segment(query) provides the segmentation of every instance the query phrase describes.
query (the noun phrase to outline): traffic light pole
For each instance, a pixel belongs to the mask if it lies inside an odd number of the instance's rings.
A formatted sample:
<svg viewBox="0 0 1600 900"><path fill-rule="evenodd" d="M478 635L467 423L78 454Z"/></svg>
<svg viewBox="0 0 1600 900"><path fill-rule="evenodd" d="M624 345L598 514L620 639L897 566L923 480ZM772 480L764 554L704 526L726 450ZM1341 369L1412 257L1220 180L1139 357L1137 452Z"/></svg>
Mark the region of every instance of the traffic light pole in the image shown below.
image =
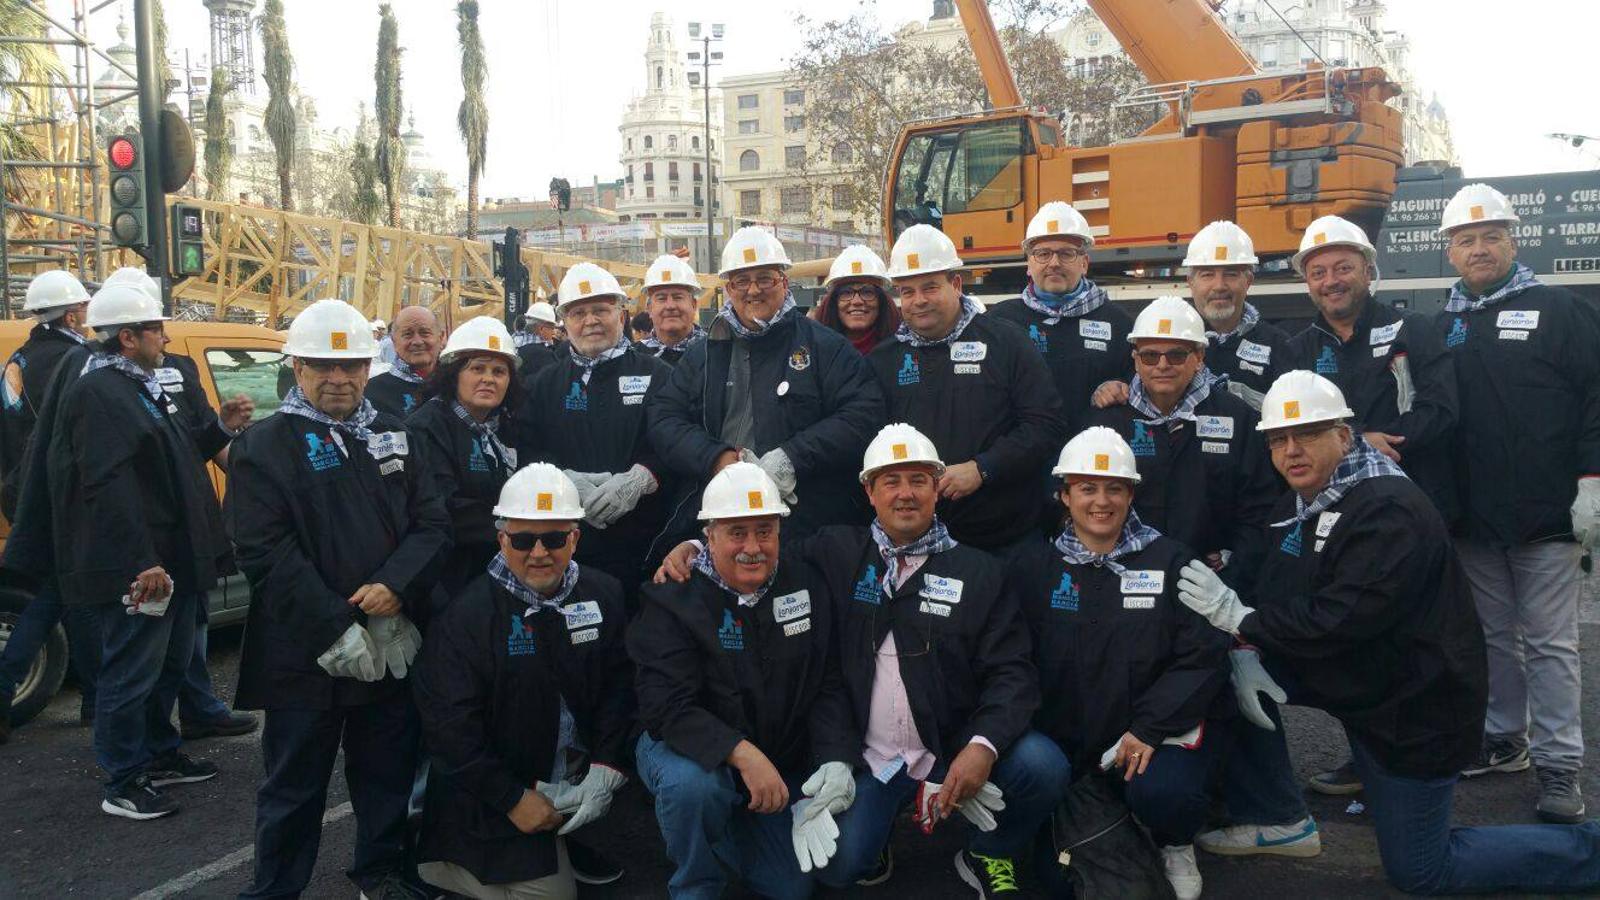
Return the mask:
<svg viewBox="0 0 1600 900"><path fill-rule="evenodd" d="M144 163L146 215L149 249L146 259L147 271L162 287L164 315L172 314L168 270L165 198L161 175L161 104L165 89L165 78L162 61L155 59L155 0L135 0L135 22L140 130Z"/></svg>

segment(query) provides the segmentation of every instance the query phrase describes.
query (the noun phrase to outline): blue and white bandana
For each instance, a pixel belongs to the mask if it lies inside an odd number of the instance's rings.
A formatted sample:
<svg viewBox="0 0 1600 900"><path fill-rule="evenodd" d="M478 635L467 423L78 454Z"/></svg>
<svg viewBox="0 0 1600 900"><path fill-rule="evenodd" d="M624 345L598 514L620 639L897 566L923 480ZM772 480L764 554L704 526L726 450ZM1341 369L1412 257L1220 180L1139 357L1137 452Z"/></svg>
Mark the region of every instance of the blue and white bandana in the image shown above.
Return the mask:
<svg viewBox="0 0 1600 900"><path fill-rule="evenodd" d="M961 307L961 316L950 332L938 339L926 339L916 334L906 322L902 321L895 333L896 340L914 347L927 347L951 343L959 338L965 329L982 311L982 307L975 299L963 294L960 299Z"/></svg>
<svg viewBox="0 0 1600 900"><path fill-rule="evenodd" d="M86 362L80 375L87 374L102 368L113 368L142 385L151 398L164 403L167 399L156 375L152 372L147 371L122 353L93 353Z"/></svg>
<svg viewBox="0 0 1600 900"><path fill-rule="evenodd" d="M1067 526L1055 539L1054 546L1068 564L1102 566L1118 575L1122 575L1126 568L1116 561L1124 556L1137 552L1147 547L1160 536L1160 532L1142 523L1137 514L1131 507L1116 545L1108 554L1097 554L1087 548L1077 537L1069 519Z"/></svg>
<svg viewBox="0 0 1600 900"><path fill-rule="evenodd" d="M1308 504L1300 497L1296 497L1296 513L1292 518L1270 524L1273 528L1296 525L1330 508L1358 483L1369 478L1388 476L1408 477L1398 465L1378 451L1360 435L1355 435L1352 448L1339 463L1326 486Z"/></svg>
<svg viewBox="0 0 1600 900"><path fill-rule="evenodd" d="M1199 404L1205 400L1216 386L1227 382L1227 377L1213 373L1203 365L1193 379L1171 414L1162 414L1147 394L1142 381L1137 375L1132 379L1127 404L1143 417L1139 421L1151 425L1162 425L1178 420L1193 422L1197 420L1195 410Z"/></svg>
<svg viewBox="0 0 1600 900"><path fill-rule="evenodd" d="M1047 325L1053 326L1063 318L1076 318L1093 312L1109 300L1106 292L1087 277L1083 277L1072 291L1062 294L1055 294L1040 290L1031 280L1025 287L1020 297L1026 306L1045 317Z"/></svg>
<svg viewBox="0 0 1600 900"><path fill-rule="evenodd" d="M514 597L522 601L527 607L524 618L546 608L558 610L575 587L579 574L579 568L576 562L570 561L555 593L547 597L537 592L518 579L510 569L502 554L496 554L488 565L487 572L492 579Z"/></svg>
<svg viewBox="0 0 1600 900"><path fill-rule="evenodd" d="M85 336L76 330L64 324L61 319L57 319L45 324L45 328L58 332L63 335L68 337L77 343L83 345L87 344L88 340Z"/></svg>
<svg viewBox="0 0 1600 900"><path fill-rule="evenodd" d="M509 451L497 435L500 417L498 412L479 423L459 401L452 401L452 409L460 420L468 427L482 447L490 453L503 468L511 469L510 456Z"/></svg>
<svg viewBox="0 0 1600 900"><path fill-rule="evenodd" d="M425 380L424 376L420 375L407 363L397 356L391 363L390 372L403 381L414 384L422 384Z"/></svg>
<svg viewBox="0 0 1600 900"><path fill-rule="evenodd" d="M1481 297L1475 297L1467 292L1462 281L1458 281L1451 287L1449 296L1444 308L1446 312L1478 311L1502 301L1531 288L1542 284L1532 270L1524 264L1515 263L1512 273L1507 283L1488 295Z"/></svg>
<svg viewBox="0 0 1600 900"><path fill-rule="evenodd" d="M365 443L370 441L373 436L370 426L379 413L365 397L361 404L346 420L334 419L310 404L301 388L297 386L289 391L280 403L279 410L285 413L300 416L329 427L342 452L345 449L339 436L342 432Z"/></svg>
<svg viewBox="0 0 1600 900"><path fill-rule="evenodd" d="M619 357L626 353L632 346L627 337L623 334L614 345L600 352L596 357L592 358L582 355L571 342L567 343L571 360L582 369L581 381L586 387L595 367L602 363Z"/></svg>
<svg viewBox="0 0 1600 900"><path fill-rule="evenodd" d="M708 547L703 546L692 562L693 568L705 576L724 591L737 596L739 606L748 608L756 606L769 590L775 579L778 569L776 563L766 581L754 592L747 594L740 593L725 581L715 568Z"/></svg>
<svg viewBox="0 0 1600 900"><path fill-rule="evenodd" d="M899 571L906 558L912 556L926 556L950 550L957 546L957 542L951 537L945 525L935 516L930 528L919 537L906 545L895 545L876 519L870 526L871 535L886 565L885 573L881 582L884 592L891 595L900 580Z"/></svg>
<svg viewBox="0 0 1600 900"><path fill-rule="evenodd" d="M763 321L758 319L756 327L752 328L745 326L734 311L731 298L726 298L718 316L730 326L736 334L745 339L760 337L798 308L793 295L790 291L786 295L783 303L777 311L769 320Z"/></svg>
<svg viewBox="0 0 1600 900"><path fill-rule="evenodd" d="M1255 327L1260 322L1260 312L1251 304L1247 302L1244 305L1244 311L1238 325L1231 331L1225 333L1207 330L1205 334L1212 345L1225 346L1229 340L1237 337L1241 338Z"/></svg>
<svg viewBox="0 0 1600 900"><path fill-rule="evenodd" d="M640 342L641 347L650 351L658 358L665 350L677 350L686 351L707 338L709 333L696 323L690 334L677 344L669 346L660 341L653 333Z"/></svg>

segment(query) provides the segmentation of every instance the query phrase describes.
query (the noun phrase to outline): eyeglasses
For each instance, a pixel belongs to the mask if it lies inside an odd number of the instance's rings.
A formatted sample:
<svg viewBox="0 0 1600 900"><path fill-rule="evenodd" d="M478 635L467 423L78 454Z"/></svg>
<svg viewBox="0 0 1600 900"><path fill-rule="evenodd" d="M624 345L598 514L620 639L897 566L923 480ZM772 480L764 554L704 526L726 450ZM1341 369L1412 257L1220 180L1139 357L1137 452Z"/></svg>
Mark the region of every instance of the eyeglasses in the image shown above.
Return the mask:
<svg viewBox="0 0 1600 900"><path fill-rule="evenodd" d="M837 302L842 303L853 300L872 301L877 299L877 289L869 285L846 285L838 288L835 295Z"/></svg>
<svg viewBox="0 0 1600 900"><path fill-rule="evenodd" d="M597 303L571 307L562 311L562 319L582 321L589 319L601 319L612 318L617 315L617 306L613 303Z"/></svg>
<svg viewBox="0 0 1600 900"><path fill-rule="evenodd" d="M505 535L509 544L516 550L520 552L531 552L536 544L542 544L546 550L553 551L560 549L565 546L575 529L566 529L541 532L506 532Z"/></svg>
<svg viewBox="0 0 1600 900"><path fill-rule="evenodd" d="M1029 256L1032 261L1043 264L1048 264L1053 260L1058 259L1063 262L1070 263L1088 255L1084 250L1072 247L1056 249L1041 247L1030 251Z"/></svg>
<svg viewBox="0 0 1600 900"><path fill-rule="evenodd" d="M318 359L302 359L303 364L319 374L328 374L336 369L346 374L352 375L367 371L371 361L364 359L340 360Z"/></svg>
<svg viewBox="0 0 1600 900"><path fill-rule="evenodd" d="M729 280L726 285L735 291L744 292L749 291L753 284L757 290L766 291L779 284L779 276L764 274L755 278L747 277L737 277Z"/></svg>
<svg viewBox="0 0 1600 900"><path fill-rule="evenodd" d="M1298 428L1277 430L1266 435L1266 443L1269 449L1276 450L1283 449L1292 438L1297 445L1303 446L1317 442L1325 435L1329 433L1339 426L1326 424L1315 424Z"/></svg>
<svg viewBox="0 0 1600 900"><path fill-rule="evenodd" d="M1141 350L1135 351L1135 356L1144 365L1152 367L1159 365L1163 357L1170 366L1178 366L1184 364L1195 351L1190 348L1175 348L1164 351L1152 350Z"/></svg>

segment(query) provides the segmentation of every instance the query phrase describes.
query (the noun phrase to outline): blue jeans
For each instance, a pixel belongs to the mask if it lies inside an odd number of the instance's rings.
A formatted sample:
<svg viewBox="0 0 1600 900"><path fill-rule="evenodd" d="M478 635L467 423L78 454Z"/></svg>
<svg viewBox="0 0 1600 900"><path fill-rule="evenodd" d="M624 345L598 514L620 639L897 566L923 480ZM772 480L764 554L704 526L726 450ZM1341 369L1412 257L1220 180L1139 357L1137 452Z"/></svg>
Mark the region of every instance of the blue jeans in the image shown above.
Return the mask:
<svg viewBox="0 0 1600 900"><path fill-rule="evenodd" d="M1407 778L1389 772L1358 742L1352 742L1353 760L1364 784L1365 796L1374 821L1382 863L1390 883L1404 892L1420 894L1453 894L1513 891L1530 893L1600 891L1600 822L1592 821L1578 825L1516 825L1451 828L1450 821L1456 775L1432 779Z"/></svg>
<svg viewBox="0 0 1600 900"><path fill-rule="evenodd" d="M989 778L1002 792L1006 808L997 814L997 828L990 832L973 831L967 846L972 853L991 857L1015 857L1024 855L1031 846L1035 834L1056 809L1070 780L1070 764L1055 743L1038 732L1028 731L1000 756ZM919 783L900 771L886 785L868 773L858 773L856 798L850 809L836 818L840 833L836 855L818 875L820 882L833 887L847 887L871 871L889 838L893 823L900 809L914 797Z"/></svg>
<svg viewBox="0 0 1600 900"><path fill-rule="evenodd" d="M750 812L729 767L721 764L710 772L645 733L638 742L636 764L643 784L655 797L655 810L668 855L676 867L668 886L672 898L720 898L727 883L726 869L738 875L753 891L778 900L809 897L813 888L812 876L801 873L791 839L792 815L788 809L770 815ZM800 798L799 782L786 774L791 801Z"/></svg>
<svg viewBox="0 0 1600 900"><path fill-rule="evenodd" d="M1158 846L1174 846L1192 844L1195 835L1206 825L1210 813L1211 797L1209 788L1212 774L1227 757L1226 749L1232 735L1226 729L1209 723L1200 746L1194 749L1171 745L1158 745L1144 773L1124 783L1124 800L1131 812L1147 828Z"/></svg>
<svg viewBox="0 0 1600 900"><path fill-rule="evenodd" d="M1296 781L1288 751L1280 711L1272 699L1262 696L1261 705L1277 727L1273 732L1256 726L1241 715L1226 725L1230 731L1223 763L1222 792L1229 820L1237 824L1270 825L1291 825L1311 816L1299 785Z"/></svg>
<svg viewBox="0 0 1600 900"><path fill-rule="evenodd" d="M207 665L208 645L208 597L202 595L196 605L196 618L197 622L193 650L178 696L179 721L184 723L201 724L225 719L230 716L230 711L216 696Z"/></svg>
<svg viewBox="0 0 1600 900"><path fill-rule="evenodd" d="M93 607L99 619L102 642L102 657L94 729L94 747L98 764L105 771L107 792L117 791L154 760L179 748L180 736L170 721L178 690L193 651L196 617L191 605L199 600L193 591L177 591L163 616L128 615L120 602Z"/></svg>
<svg viewBox="0 0 1600 900"><path fill-rule="evenodd" d="M93 609L81 607L65 608L54 579L41 582L37 592L21 613L0 659L0 697L9 702L36 655L41 651L56 623L65 621L71 662L82 689L84 709L94 709L100 650L96 633L97 619Z"/></svg>

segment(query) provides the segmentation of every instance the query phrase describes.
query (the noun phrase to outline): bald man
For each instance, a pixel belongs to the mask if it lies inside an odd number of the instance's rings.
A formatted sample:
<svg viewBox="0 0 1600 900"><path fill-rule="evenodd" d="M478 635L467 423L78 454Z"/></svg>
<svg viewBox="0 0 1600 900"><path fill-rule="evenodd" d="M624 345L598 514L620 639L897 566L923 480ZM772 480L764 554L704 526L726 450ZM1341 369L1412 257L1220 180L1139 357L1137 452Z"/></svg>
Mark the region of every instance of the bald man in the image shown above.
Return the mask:
<svg viewBox="0 0 1600 900"><path fill-rule="evenodd" d="M445 339L444 330L433 313L424 306L408 306L397 312L390 325L390 334L397 357L388 371L373 376L368 382L366 396L379 411L404 418L422 402L426 380L436 364Z"/></svg>

